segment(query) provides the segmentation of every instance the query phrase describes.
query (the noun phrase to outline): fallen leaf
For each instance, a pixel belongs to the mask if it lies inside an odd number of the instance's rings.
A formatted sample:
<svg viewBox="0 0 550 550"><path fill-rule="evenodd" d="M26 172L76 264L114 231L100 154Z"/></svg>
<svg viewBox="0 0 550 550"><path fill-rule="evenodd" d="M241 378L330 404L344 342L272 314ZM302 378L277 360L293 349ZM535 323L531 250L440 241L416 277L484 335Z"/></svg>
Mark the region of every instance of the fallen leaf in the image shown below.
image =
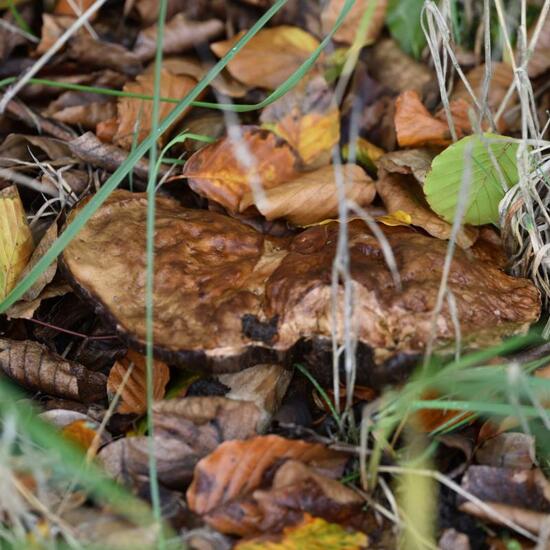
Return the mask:
<svg viewBox="0 0 550 550"><path fill-rule="evenodd" d="M353 149L348 142L342 148L342 155L344 159L349 162L351 161L351 152L354 151L355 160L361 165L365 167L370 173L376 173L378 162L385 153L384 150L378 147L362 137L358 137L356 140Z"/></svg>
<svg viewBox="0 0 550 550"><path fill-rule="evenodd" d="M333 222L308 228L292 238L277 238L264 235L236 220L210 211L184 208L175 199L157 197L154 303L158 304L154 334L157 357L169 361L171 365L221 372L240 370L256 364L285 361L305 340L321 343L333 335L331 272L338 239L339 224ZM375 353L375 363L369 353L360 355L358 371L365 379L356 383L377 388L388 373L382 362L394 356L421 353L432 331L432 318L448 243L403 228L382 228L394 253L404 289L397 291L378 242L361 219L348 223L351 271L356 290L354 303L358 320L357 340ZM144 310L146 195L116 190L66 248L62 257L67 278L97 310L116 322L119 331L142 350L145 342ZM448 287L455 296L464 347L476 347L500 341L503 336L520 333L540 316L540 294L529 280L508 276L490 260L483 260L457 248L449 272ZM437 347L454 342L455 325L446 306L437 318L435 340ZM67 216L69 222L79 213L85 200ZM336 338L342 338L341 320L337 320Z"/></svg>
<svg viewBox="0 0 550 550"><path fill-rule="evenodd" d="M532 435L515 432L508 432L506 433L501 433L485 441L477 450L475 454L475 458L479 464L489 466L509 468L529 469L536 465L535 450L535 440Z"/></svg>
<svg viewBox="0 0 550 550"><path fill-rule="evenodd" d="M42 15L42 26L40 36L41 40L36 49L37 54L42 55L46 53L57 41L63 34L74 22L74 18L69 16L55 15L44 13Z"/></svg>
<svg viewBox="0 0 550 550"><path fill-rule="evenodd" d="M263 127L273 132L288 142L297 153L305 166L311 168L321 166L330 162L333 147L340 141L340 114L332 92L325 80L322 76L314 76L309 79L303 79L296 87L279 99L264 109L260 118Z"/></svg>
<svg viewBox="0 0 550 550"><path fill-rule="evenodd" d="M234 78L252 87L259 87L273 90L279 86L309 58L312 53L319 45L319 40L300 28L287 25L283 25L272 28L263 28L252 38L248 42L227 65L228 70ZM214 43L210 46L213 52L220 58L227 54L242 37L247 32L243 30L231 39Z"/></svg>
<svg viewBox="0 0 550 550"><path fill-rule="evenodd" d="M115 362L109 373L107 384L107 394L111 401L119 390L128 370L132 368L130 375L120 394L120 399L116 411L121 414L144 414L147 409L146 361L144 356L133 350L129 350L125 357ZM153 400L159 400L164 397L167 384L171 376L167 365L161 361L155 360L153 364Z"/></svg>
<svg viewBox="0 0 550 550"><path fill-rule="evenodd" d="M48 350L45 346L33 341L19 341L0 338L0 367L6 375L13 379L27 389L46 393L55 396L87 403L100 402L105 399L106 378L102 373L90 371L80 364L67 360Z"/></svg>
<svg viewBox="0 0 550 550"><path fill-rule="evenodd" d="M451 427L471 416L470 413L454 409L419 409L413 416L412 420L415 427L421 431L428 433L437 430L443 426L447 427ZM421 397L422 400L432 400L440 397L439 392L432 390L426 390Z"/></svg>
<svg viewBox="0 0 550 550"><path fill-rule="evenodd" d="M84 101L80 104L67 106L56 109L56 106L52 105L48 108L48 116L60 122L71 125L79 125L86 129L95 129L97 125L101 123L116 117L117 111L116 101Z"/></svg>
<svg viewBox="0 0 550 550"><path fill-rule="evenodd" d="M218 375L218 380L230 389L225 397L242 401L248 401L252 402L262 411L266 413L266 422L277 411L292 379L293 371L281 365L271 364L253 366L236 373Z"/></svg>
<svg viewBox="0 0 550 550"><path fill-rule="evenodd" d="M431 115L422 103L417 92L411 90L401 93L396 101L395 120L395 125L398 143L402 147L445 146L451 144L451 134L446 119L444 121ZM457 119L453 118L458 137L461 137L471 129L457 125ZM459 120L463 122L463 109L461 109Z"/></svg>
<svg viewBox="0 0 550 550"><path fill-rule="evenodd" d="M55 5L54 14L59 15L63 15L75 17L79 16L87 10L93 5L95 0L75 0L71 1L67 0L58 0Z"/></svg>
<svg viewBox="0 0 550 550"><path fill-rule="evenodd" d="M34 300L26 301L21 300L17 302L7 310L5 313L8 318L19 319L32 319L36 311L40 306L43 300L46 300L50 298L59 297L71 292L71 287L66 283L52 283L46 286L43 290Z"/></svg>
<svg viewBox="0 0 550 550"><path fill-rule="evenodd" d="M453 222L463 183L463 174L468 169L470 178L468 199L464 212L463 223L475 225L492 224L499 226L499 204L508 189L519 181L516 157L518 143L508 138L494 134L486 133L482 135L473 135L462 139L446 149L434 158L431 171L427 175L424 185L425 196L432 210L450 223Z"/></svg>
<svg viewBox="0 0 550 550"><path fill-rule="evenodd" d="M407 150L402 150L386 153L378 159L378 166L387 172L391 173L412 174L419 183L423 183L428 172L430 171L433 159L435 155L430 149L409 149Z"/></svg>
<svg viewBox="0 0 550 550"><path fill-rule="evenodd" d="M390 216L394 213L401 212L406 213L410 219L411 224L422 228L436 238L448 240L452 232L452 225L441 218L430 209L420 186L409 177L398 174L385 174L375 182L376 189L383 201ZM457 244L464 249L471 247L477 239L478 233L477 229L465 226L460 229L457 235Z"/></svg>
<svg viewBox="0 0 550 550"><path fill-rule="evenodd" d="M417 61L406 54L392 38L384 38L379 40L370 48L367 59L369 72L375 80L393 92L400 93L411 90L421 93L424 87L435 80L436 76L425 64Z"/></svg>
<svg viewBox="0 0 550 550"><path fill-rule="evenodd" d="M364 46L374 43L381 32L384 25L388 1L386 0L376 0L374 7L371 0L357 0L354 4L341 25L335 33L333 37L334 41L352 45L357 37L363 17L367 13L369 13L369 18L364 39L360 45ZM345 0L329 0L329 2L325 5L321 14L322 30L324 35L328 34L333 28L345 4Z"/></svg>
<svg viewBox="0 0 550 550"><path fill-rule="evenodd" d="M550 18L547 16L544 21L534 49L529 59L527 67L527 73L530 78L535 78L541 75L550 68ZM534 33L535 25L528 32L528 42L532 39Z"/></svg>
<svg viewBox="0 0 550 550"><path fill-rule="evenodd" d="M87 451L92 445L96 437L99 426L97 423L86 420L77 420L71 423L70 423L63 428L61 433L65 437L69 439L84 450Z"/></svg>
<svg viewBox="0 0 550 550"><path fill-rule="evenodd" d="M154 404L153 419L155 426L154 442L159 480L165 486L181 490L191 481L196 463L215 449L224 441L232 439L246 439L256 434L262 420L261 412L254 403L214 396L207 397L189 397L160 401ZM112 442L101 450L99 458L109 474L122 481L133 481L140 476L148 476L149 468L147 437L128 437Z"/></svg>
<svg viewBox="0 0 550 550"><path fill-rule="evenodd" d="M190 157L183 170L183 176L187 178L192 189L197 193L215 201L233 212L238 212L244 195L253 189L254 181L266 191L288 181L297 174L296 166L296 158L290 147L273 133L254 127L244 126L236 139L227 136L210 145L204 147Z"/></svg>
<svg viewBox="0 0 550 550"><path fill-rule="evenodd" d="M323 167L311 172L303 173L290 181L265 191L265 198L255 198L253 193L249 192L242 198L240 207L242 212L253 204L269 220L284 218L296 226L307 226L329 219L337 217L339 204L337 182L337 178L341 175L347 199L352 200L360 206L364 206L371 203L374 198L376 191L373 182L360 166L347 164L341 172L337 171L333 165Z"/></svg>
<svg viewBox="0 0 550 550"><path fill-rule="evenodd" d="M33 239L23 206L16 186L10 186L0 190L0 300L7 296L14 287L29 262L34 246Z"/></svg>
<svg viewBox="0 0 550 550"><path fill-rule="evenodd" d="M118 128L113 140L114 144L126 149L130 149L134 140L134 132L139 127L136 143L140 143L150 132L152 127L153 103L152 101L123 97L118 100ZM161 69L160 97L182 100L196 85L196 80L186 76L176 76L165 69ZM135 82L126 83L122 91L133 93L154 96L154 75L147 73L138 76ZM175 106L171 103L161 102L159 106L159 121L163 120ZM166 138L159 138L162 144Z"/></svg>
<svg viewBox="0 0 550 550"><path fill-rule="evenodd" d="M198 463L195 469L193 480L187 492L187 499L190 510L201 515L206 522L221 532L235 534L249 534L254 531L257 517L242 517L248 506L252 511L257 509L257 503L237 502L259 488L266 471L283 461L290 460L299 461L304 464L314 466L320 472L340 472L345 460L341 454L317 443L310 443L299 440L291 440L273 435L256 437L245 441L232 441L223 443L213 452ZM243 511L235 516L231 517L232 503L239 510L242 503Z"/></svg>

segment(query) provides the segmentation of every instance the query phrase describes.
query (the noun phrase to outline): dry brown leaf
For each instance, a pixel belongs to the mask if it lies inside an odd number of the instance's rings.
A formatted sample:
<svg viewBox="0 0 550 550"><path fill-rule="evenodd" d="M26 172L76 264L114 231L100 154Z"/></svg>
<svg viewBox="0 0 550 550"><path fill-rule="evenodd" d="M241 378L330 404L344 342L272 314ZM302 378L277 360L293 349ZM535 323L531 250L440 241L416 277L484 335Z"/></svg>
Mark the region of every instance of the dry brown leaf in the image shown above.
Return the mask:
<svg viewBox="0 0 550 550"><path fill-rule="evenodd" d="M297 174L295 156L288 144L272 133L258 128L244 126L240 136L235 140L227 136L210 145L204 147L190 157L184 167L183 174L188 179L190 187L197 193L215 201L233 212L238 212L244 195L252 189L255 181L266 190L270 189L290 180ZM247 167L242 160L242 155L251 163ZM246 152L241 151L246 146Z"/></svg>
<svg viewBox="0 0 550 550"><path fill-rule="evenodd" d="M5 339L0 339L0 367L6 375L18 382L25 388L35 391L40 391L55 396L87 403L102 402L105 398L106 377L101 373L88 370L80 364L67 360L49 350L44 346L34 341L20 341Z"/></svg>
<svg viewBox="0 0 550 550"><path fill-rule="evenodd" d="M36 299L29 301L19 301L9 308L5 313L8 318L19 319L32 319L36 311L40 306L43 300L56 297L62 296L72 291L71 286L66 283L53 283L46 286Z"/></svg>
<svg viewBox="0 0 550 550"><path fill-rule="evenodd" d="M542 27L534 50L529 60L527 68L527 73L530 78L535 78L541 75L550 68L550 17L547 16ZM535 24L529 31L528 41L532 39Z"/></svg>
<svg viewBox="0 0 550 550"><path fill-rule="evenodd" d="M535 438L531 435L518 432L501 433L487 440L476 450L475 457L479 464L498 467L511 468L529 469L536 465L535 450Z"/></svg>
<svg viewBox="0 0 550 550"><path fill-rule="evenodd" d="M224 25L219 19L209 19L205 21L194 21L190 19L183 13L179 13L165 23L163 38L163 53L167 55L180 53L192 49L202 42L207 42L223 33ZM143 61L147 61L154 58L157 46L157 23L141 31L138 36L135 44L133 52L137 57Z"/></svg>
<svg viewBox="0 0 550 550"><path fill-rule="evenodd" d="M125 357L115 362L109 373L107 384L107 391L110 401L117 394L128 370L132 367L132 371L125 385L121 390L119 403L116 410L119 414L144 414L147 409L146 361L144 356L133 350L129 350ZM153 400L159 400L164 397L166 386L170 377L169 367L164 363L155 359L153 366Z"/></svg>
<svg viewBox="0 0 550 550"><path fill-rule="evenodd" d="M413 415L412 420L416 429L428 433L444 426L449 427L453 426L471 416L468 412L454 409L431 409L420 409ZM421 397L422 400L432 400L442 397L437 391L431 390L426 390Z"/></svg>
<svg viewBox="0 0 550 550"><path fill-rule="evenodd" d="M48 116L62 123L72 125L78 125L86 129L95 130L96 126L101 123L114 118L117 114L117 106L115 101L84 101L79 104L66 106L56 109L57 105L53 104L48 108Z"/></svg>
<svg viewBox="0 0 550 550"><path fill-rule="evenodd" d="M434 237L446 240L450 238L453 226L441 218L431 210L425 199L421 188L412 178L398 174L384 174L375 183L377 191L384 203L389 214L399 211L404 212L409 215L411 224L422 228ZM478 229L468 226L463 226L457 236L457 244L464 249L471 247L477 239Z"/></svg>
<svg viewBox="0 0 550 550"><path fill-rule="evenodd" d="M151 131L152 126L153 102L125 97L118 100L118 128L113 140L114 144L126 149L130 149L134 140L134 133L139 125L137 143L141 142ZM161 73L160 96L180 100L186 96L196 84L195 80L187 76L177 76L162 68ZM146 73L137 77L136 81L128 83L122 88L126 92L154 96L154 75ZM172 110L174 106L172 103L161 102L159 110L159 120L164 119ZM183 112L180 117L185 116ZM162 143L164 140L159 138Z"/></svg>
<svg viewBox="0 0 550 550"><path fill-rule="evenodd" d="M159 4L158 0L126 0L126 4L134 5L143 23L148 24L152 24L158 20ZM179 12L183 11L189 7L189 0L167 0L167 19L171 18ZM125 13L128 14L131 8L125 7Z"/></svg>
<svg viewBox="0 0 550 550"><path fill-rule="evenodd" d="M226 66L233 77L250 86L271 89L275 89L281 84L309 58L311 54L319 45L319 40L300 28L287 25L272 28L265 28L259 31L237 54ZM210 44L212 51L220 58L227 54L246 32L243 30L231 39Z"/></svg>
<svg viewBox="0 0 550 550"><path fill-rule="evenodd" d="M372 10L372 0L357 0L332 38L337 42L341 42L350 45L354 43L360 27L362 16L368 11ZM381 32L384 25L388 2L387 0L376 0L376 5L373 12L363 41L361 45L368 45L374 43ZM322 29L323 35L328 34L333 28L345 4L345 0L330 0L324 7L321 15Z"/></svg>
<svg viewBox="0 0 550 550"><path fill-rule="evenodd" d="M446 121L431 115L422 103L417 92L410 90L400 94L396 101L395 122L398 143L402 147L445 146L451 144L451 134ZM458 99L459 103L451 106L460 117L453 117L458 138L468 133L471 129L469 125L465 128L458 123L464 124L464 102Z"/></svg>
<svg viewBox="0 0 550 550"><path fill-rule="evenodd" d="M368 66L369 73L379 83L393 91L399 93L411 90L421 93L424 87L435 80L435 74L428 67L425 63L421 63L410 57L405 53L393 39L389 38L384 38L378 41L369 49Z"/></svg>
<svg viewBox="0 0 550 550"><path fill-rule="evenodd" d="M303 80L292 90L263 110L261 117L262 127L272 131L289 143L298 154L304 165L311 169L326 164L330 161L333 147L340 141L340 113L332 92L325 80L322 76L315 76Z"/></svg>
<svg viewBox="0 0 550 550"><path fill-rule="evenodd" d="M14 288L30 259L34 248L32 235L20 197L16 186L10 186L0 190L0 301Z"/></svg>
<svg viewBox="0 0 550 550"><path fill-rule="evenodd" d="M56 42L62 35L74 22L74 18L69 16L53 15L47 13L43 13L42 18L42 26L40 36L41 40L36 49L36 53L39 55L45 54Z"/></svg>
<svg viewBox="0 0 550 550"><path fill-rule="evenodd" d="M274 435L260 436L244 441L232 441L223 443L213 452L198 463L195 469L192 483L187 492L187 499L189 507L192 511L203 516L204 520L216 529L226 533L247 534L255 525L247 525L242 514L232 517L222 511L225 506L230 509L232 501L237 501L259 488L266 471L282 461L289 460L297 460L304 464L314 466L328 472L342 469L344 461L341 454L317 443L310 443L299 440L290 440ZM256 509L257 505L253 502L252 509ZM245 512L247 503L243 504Z"/></svg>
<svg viewBox="0 0 550 550"><path fill-rule="evenodd" d="M265 412L263 426L265 426L278 409L290 383L293 374L291 370L276 364L268 364L254 366L237 373L219 375L218 380L231 389L224 397L244 401L249 401L255 403L259 410Z"/></svg>
<svg viewBox="0 0 550 550"><path fill-rule="evenodd" d="M389 173L412 174L419 183L423 183L426 175L431 168L432 161L435 155L435 153L428 149L409 149L396 151L384 154L377 160L378 167Z"/></svg>
<svg viewBox="0 0 550 550"><path fill-rule="evenodd" d="M307 226L337 217L339 204L337 182L336 178L340 176L335 170L334 166L330 165L311 172L301 174L290 181L266 191L264 201L260 198L255 200L253 193L249 192L243 197L240 208L242 212L253 204L269 220L284 218L296 226ZM374 184L370 178L360 166L348 164L344 166L342 177L346 187L346 197L361 206L369 205L374 198L376 191Z"/></svg>
<svg viewBox="0 0 550 550"><path fill-rule="evenodd" d="M256 434L261 421L261 412L255 404L221 397L187 397L161 401L154 404L155 446L159 479L162 484L180 490L191 481L196 463L215 449L224 441L232 439L245 439ZM108 472L114 477L124 480L130 480L139 476L148 475L148 448L145 437L128 437L115 441L108 445L100 452L99 457Z"/></svg>
<svg viewBox="0 0 550 550"><path fill-rule="evenodd" d="M256 364L285 361L307 341L320 345L330 340L335 322L338 339L342 338L341 317L333 318L331 276L338 239L339 225L333 222L309 228L292 237L278 238L264 235L228 216L209 211L185 208L173 199L158 196L155 259L155 302L157 306L154 334L156 356L175 365L220 372L236 371ZM383 365L384 359L421 353L433 332L432 320L448 243L405 228L382 228L394 254L404 290L397 290L378 241L360 219L348 223L351 267L360 346L371 352L358 355L358 384L378 388L383 380L396 375ZM101 312L116 322L118 330L139 347L145 343L144 297L147 202L145 194L114 191L65 250L62 257L68 280ZM473 348L500 341L502 337L524 331L540 314L540 294L529 280L506 275L490 257L484 259L459 248L455 251L447 285L455 296L464 347ZM437 318L435 340L438 347L452 345L455 335L455 323L446 305ZM87 202L83 201L67 217L69 223Z"/></svg>
<svg viewBox="0 0 550 550"><path fill-rule="evenodd" d="M55 5L54 14L59 15L64 15L73 17L77 17L83 13L93 5L95 0L58 0ZM78 8L75 11L74 7Z"/></svg>

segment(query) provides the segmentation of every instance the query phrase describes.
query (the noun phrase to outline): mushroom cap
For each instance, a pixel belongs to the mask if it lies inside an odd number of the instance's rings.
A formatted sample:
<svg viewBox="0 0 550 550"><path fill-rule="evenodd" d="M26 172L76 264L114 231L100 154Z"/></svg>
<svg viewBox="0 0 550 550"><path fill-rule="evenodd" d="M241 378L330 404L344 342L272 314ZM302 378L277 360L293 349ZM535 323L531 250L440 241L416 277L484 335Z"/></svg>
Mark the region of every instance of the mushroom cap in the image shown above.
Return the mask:
<svg viewBox="0 0 550 550"><path fill-rule="evenodd" d="M259 363L283 361L293 358L301 342L330 342L333 331L332 273L339 228L337 222L314 226L291 238L276 238L263 235L239 221L214 212L185 208L171 198L157 197L156 212L154 300L154 343L156 355L171 364L220 372L234 371ZM363 222L357 219L348 225L354 312L353 324L361 349L368 350L366 364L381 364L402 355L417 355L423 352L432 330L432 311L436 303L448 243L404 228L383 228L394 253L403 288L397 290L379 244ZM114 192L67 247L62 256L63 267L74 287L117 325L117 329L138 349L145 346L146 195L119 190ZM486 248L477 250L477 245L467 251L456 249L447 286L454 295L463 343L471 347L490 345L509 335L524 332L540 315L540 294L530 281L505 275ZM435 324L435 345L442 347L452 344L456 331L446 300ZM338 340L343 338L343 285L337 285L338 305L334 321ZM69 213L69 222L79 213L81 205Z"/></svg>

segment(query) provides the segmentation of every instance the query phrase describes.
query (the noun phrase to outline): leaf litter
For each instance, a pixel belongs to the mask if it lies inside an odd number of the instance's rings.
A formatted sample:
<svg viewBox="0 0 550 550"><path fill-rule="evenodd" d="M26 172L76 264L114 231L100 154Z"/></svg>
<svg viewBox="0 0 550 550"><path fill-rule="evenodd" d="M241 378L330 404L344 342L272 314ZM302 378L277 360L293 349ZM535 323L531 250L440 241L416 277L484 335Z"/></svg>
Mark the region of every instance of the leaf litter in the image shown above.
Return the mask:
<svg viewBox="0 0 550 550"><path fill-rule="evenodd" d="M19 389L18 398L1 399L0 468L7 475L6 497L18 505L2 519L1 543L43 545L67 542L118 548L189 544L193 548L341 549L415 547L462 548L548 542L548 391L545 356L522 360L540 341L532 336L545 312L540 286L512 274L505 196L523 183L522 152L533 156L547 147L542 131L539 140L525 139L525 109L536 106L538 119L530 128L546 128L548 26L535 3L519 22L529 40L539 39L526 57L521 38L486 61L476 24L498 26L500 1L488 13L466 1L457 2L463 12L442 13L429 1L423 32L420 15L423 2L361 2L291 0L237 52L237 45L273 0L167 0L157 114L162 121L229 54L229 63L154 141L162 153L155 165L145 157L129 164L155 127L155 57L159 40L159 1L108 2L75 31L91 1L0 2L2 86L10 85L69 32L69 39L0 115L0 301L38 268L40 276L0 318L0 391ZM78 477L64 475L62 460L52 464L45 449L43 466L12 404L32 403L41 419L83 456ZM164 525L132 522L85 489L81 478L94 463L132 498L148 504ZM147 181L156 187L154 234L152 363L147 360ZM129 173L56 258L48 252L60 235L67 234L117 171ZM453 38L457 75L429 55L434 32ZM518 86L523 74L532 78L533 94L526 100ZM532 232L542 226L528 212L522 220ZM430 27L433 12L453 31ZM329 32L332 40L314 60L312 56ZM309 70L296 79L293 74L311 60Z"/></svg>

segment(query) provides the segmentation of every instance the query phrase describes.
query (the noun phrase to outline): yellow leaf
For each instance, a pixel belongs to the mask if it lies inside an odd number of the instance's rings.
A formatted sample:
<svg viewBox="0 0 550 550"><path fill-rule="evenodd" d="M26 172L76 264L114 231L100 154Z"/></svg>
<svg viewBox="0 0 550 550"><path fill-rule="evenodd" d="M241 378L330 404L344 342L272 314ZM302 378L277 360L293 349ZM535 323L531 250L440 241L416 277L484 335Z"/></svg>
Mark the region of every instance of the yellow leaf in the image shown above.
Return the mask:
<svg viewBox="0 0 550 550"><path fill-rule="evenodd" d="M305 514L303 521L297 526L284 528L281 540L277 542L263 539L254 539L242 542L236 546L236 550L357 550L368 547L368 537L363 533L348 530L337 524L329 523L320 518L315 518Z"/></svg>
<svg viewBox="0 0 550 550"><path fill-rule="evenodd" d="M33 244L32 235L26 218L24 209L16 187L10 186L0 191L0 299L4 298L14 287L19 277L26 266L33 251Z"/></svg>
<svg viewBox="0 0 550 550"><path fill-rule="evenodd" d="M376 162L385 154L384 150L378 147L362 137L358 137L355 143L355 151L356 161L368 168L370 170L376 170ZM350 146L347 142L342 148L342 154L345 160L349 160Z"/></svg>
<svg viewBox="0 0 550 550"><path fill-rule="evenodd" d="M394 212L387 215L379 216L375 220L388 226L407 226L412 223L412 219L410 215L406 211L398 210Z"/></svg>

